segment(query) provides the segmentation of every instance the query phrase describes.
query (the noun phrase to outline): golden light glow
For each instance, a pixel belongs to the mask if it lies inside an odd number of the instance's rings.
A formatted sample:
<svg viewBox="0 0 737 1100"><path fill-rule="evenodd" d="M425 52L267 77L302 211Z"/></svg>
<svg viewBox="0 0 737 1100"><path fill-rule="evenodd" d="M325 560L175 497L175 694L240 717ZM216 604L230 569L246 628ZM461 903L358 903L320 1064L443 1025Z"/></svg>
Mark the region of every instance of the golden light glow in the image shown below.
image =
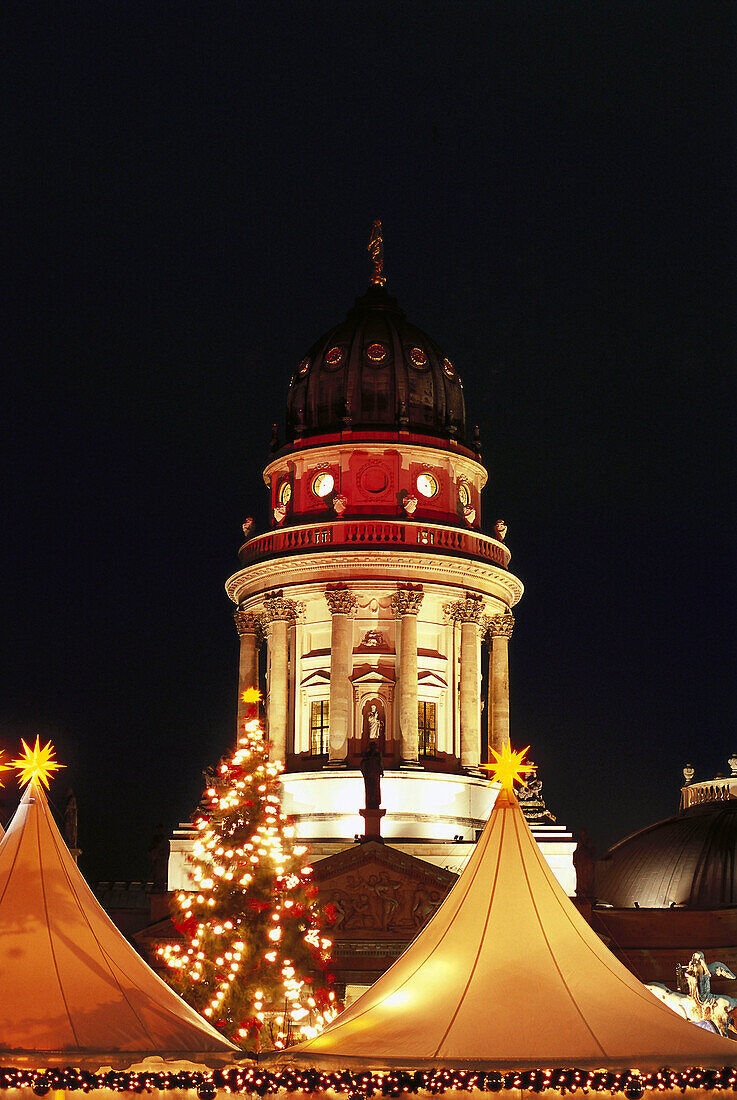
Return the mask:
<svg viewBox="0 0 737 1100"><path fill-rule="evenodd" d="M38 735L33 750L22 740L24 755L11 763L19 772L19 784L24 786L36 779L48 788L49 784L48 780L54 771L66 767L53 759L54 749L50 742L41 748Z"/></svg>
<svg viewBox="0 0 737 1100"><path fill-rule="evenodd" d="M494 781L499 782L504 790L513 792L515 783L527 786L522 773L527 773L535 770L533 765L525 764L525 756L529 750L529 746L519 751L514 751L509 744L505 744L500 752L492 748L491 752L495 761L481 766L490 772L490 778Z"/></svg>
<svg viewBox="0 0 737 1100"><path fill-rule="evenodd" d="M0 759L0 772L12 770L12 764L3 764ZM0 750L0 757L4 756L4 750ZM4 785L1 779L0 781L0 788Z"/></svg>

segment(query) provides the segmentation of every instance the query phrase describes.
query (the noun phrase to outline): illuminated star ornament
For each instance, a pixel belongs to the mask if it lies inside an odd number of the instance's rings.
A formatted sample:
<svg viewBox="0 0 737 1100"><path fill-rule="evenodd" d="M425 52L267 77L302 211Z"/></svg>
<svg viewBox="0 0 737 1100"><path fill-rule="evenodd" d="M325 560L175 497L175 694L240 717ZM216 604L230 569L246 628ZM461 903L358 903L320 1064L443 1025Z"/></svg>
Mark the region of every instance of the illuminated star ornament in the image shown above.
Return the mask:
<svg viewBox="0 0 737 1100"><path fill-rule="evenodd" d="M4 764L0 759L0 772L12 770L12 764ZM0 750L0 757L4 756L4 750ZM0 788L4 785L1 779L0 781Z"/></svg>
<svg viewBox="0 0 737 1100"><path fill-rule="evenodd" d="M50 742L41 748L38 736L32 749L22 740L24 754L11 763L19 772L19 785L24 786L37 780L48 788L49 784L48 780L55 770L61 769L66 766L54 760L54 749Z"/></svg>
<svg viewBox="0 0 737 1100"><path fill-rule="evenodd" d="M241 693L241 698L244 703L250 703L254 704L260 702L262 697L260 690L254 687L249 687Z"/></svg>
<svg viewBox="0 0 737 1100"><path fill-rule="evenodd" d="M491 780L500 783L503 790L514 792L514 782L525 786L527 785L522 775L535 770L534 765L525 763L525 756L529 750L529 746L519 751L513 751L508 743L502 747L501 753L492 748L491 752L494 758L493 762L481 766L489 771Z"/></svg>

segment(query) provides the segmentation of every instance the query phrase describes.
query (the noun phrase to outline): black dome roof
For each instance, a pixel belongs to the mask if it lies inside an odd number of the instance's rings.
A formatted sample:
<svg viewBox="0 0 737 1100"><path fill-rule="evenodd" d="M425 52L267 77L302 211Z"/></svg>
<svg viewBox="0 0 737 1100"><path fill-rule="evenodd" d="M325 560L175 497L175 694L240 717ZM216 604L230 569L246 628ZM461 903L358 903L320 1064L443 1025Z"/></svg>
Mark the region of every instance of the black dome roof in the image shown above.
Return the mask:
<svg viewBox="0 0 737 1100"><path fill-rule="evenodd" d="M407 321L404 313L383 286L372 285L364 296L358 298L344 321L316 341L300 364L290 384L287 412L286 437L288 443L300 438L346 430L404 430L463 442L465 438L465 408L462 384L455 368L432 338Z"/></svg>
<svg viewBox="0 0 737 1100"><path fill-rule="evenodd" d="M596 899L619 908L633 907L636 901L640 908L679 906L702 909L737 906L737 799L728 801L709 802L689 808L684 814L652 825L632 835L613 847L597 866Z"/></svg>

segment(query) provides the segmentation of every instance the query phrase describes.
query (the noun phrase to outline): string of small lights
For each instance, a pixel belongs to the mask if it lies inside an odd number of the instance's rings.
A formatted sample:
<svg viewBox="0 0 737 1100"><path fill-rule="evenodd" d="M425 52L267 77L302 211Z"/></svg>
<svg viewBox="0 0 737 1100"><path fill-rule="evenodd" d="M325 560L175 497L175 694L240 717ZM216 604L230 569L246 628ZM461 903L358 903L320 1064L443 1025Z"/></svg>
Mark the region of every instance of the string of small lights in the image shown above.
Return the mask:
<svg viewBox="0 0 737 1100"><path fill-rule="evenodd" d="M197 833L189 863L193 889L177 893L173 922L186 941L160 944L156 953L167 968L164 975L172 986L210 1022L240 1046L280 1049L319 1033L337 1014L338 1005L326 974L332 942L322 931L323 912L319 909L305 846L298 843L294 826L281 811L280 782L283 764L270 758L258 718L246 721L234 755L222 761L210 778L195 825ZM309 972L321 974L317 981L308 980Z"/></svg>
<svg viewBox="0 0 737 1100"><path fill-rule="evenodd" d="M439 1096L449 1091L481 1091L494 1093L512 1090L565 1094L579 1092L622 1094L629 1100L639 1100L646 1092L725 1091L737 1092L737 1068L704 1069L695 1067L678 1071L664 1068L648 1073L633 1070L615 1071L568 1068L545 1068L505 1072L440 1069L434 1070L371 1072L300 1070L289 1068L276 1073L253 1067L231 1067L209 1072L186 1071L154 1072L109 1071L93 1073L71 1067L38 1069L0 1068L0 1089L29 1089L39 1097L55 1090L92 1092L101 1089L119 1092L141 1093L154 1091L195 1090L200 1100L213 1100L218 1092L264 1096L282 1091L310 1095L331 1090L355 1100L371 1097L426 1093Z"/></svg>

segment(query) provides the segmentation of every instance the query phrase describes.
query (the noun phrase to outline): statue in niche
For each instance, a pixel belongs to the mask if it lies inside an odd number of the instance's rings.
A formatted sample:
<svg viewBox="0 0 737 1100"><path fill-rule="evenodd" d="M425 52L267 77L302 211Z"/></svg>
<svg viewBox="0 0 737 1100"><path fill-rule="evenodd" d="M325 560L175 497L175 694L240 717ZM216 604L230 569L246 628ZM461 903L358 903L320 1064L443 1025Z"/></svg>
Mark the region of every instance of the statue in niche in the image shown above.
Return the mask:
<svg viewBox="0 0 737 1100"><path fill-rule="evenodd" d="M381 778L383 774L383 765L381 755L375 741L371 741L367 752L362 755L360 769L364 780L365 794L365 809L379 809L381 801Z"/></svg>
<svg viewBox="0 0 737 1100"><path fill-rule="evenodd" d="M367 717L367 725L369 741L380 742L383 731L383 720L379 712L375 702L370 708Z"/></svg>

